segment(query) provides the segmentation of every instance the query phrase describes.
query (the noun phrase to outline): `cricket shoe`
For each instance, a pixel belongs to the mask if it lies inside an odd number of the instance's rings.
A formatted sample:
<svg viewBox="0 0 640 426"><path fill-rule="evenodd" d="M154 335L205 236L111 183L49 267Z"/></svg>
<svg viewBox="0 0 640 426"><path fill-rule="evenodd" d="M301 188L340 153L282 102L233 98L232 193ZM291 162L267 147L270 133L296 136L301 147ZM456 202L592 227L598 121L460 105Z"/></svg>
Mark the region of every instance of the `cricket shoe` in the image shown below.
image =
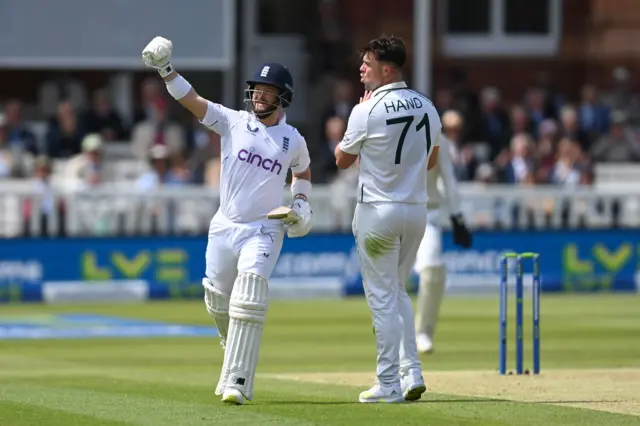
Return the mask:
<svg viewBox="0 0 640 426"><path fill-rule="evenodd" d="M433 344L431 340L427 334L421 333L416 336L416 342L418 351L423 354L429 354L433 352Z"/></svg>
<svg viewBox="0 0 640 426"><path fill-rule="evenodd" d="M368 390L359 394L359 401L362 403L394 403L403 402L405 399L402 393L402 388L396 385L387 387L383 386L378 383Z"/></svg>
<svg viewBox="0 0 640 426"><path fill-rule="evenodd" d="M244 397L240 391L236 389L225 389L222 398L222 402L229 405L242 405L244 402Z"/></svg>
<svg viewBox="0 0 640 426"><path fill-rule="evenodd" d="M401 385L403 396L406 401L415 401L420 399L423 393L425 393L427 389L422 375L420 369L413 369L401 378Z"/></svg>

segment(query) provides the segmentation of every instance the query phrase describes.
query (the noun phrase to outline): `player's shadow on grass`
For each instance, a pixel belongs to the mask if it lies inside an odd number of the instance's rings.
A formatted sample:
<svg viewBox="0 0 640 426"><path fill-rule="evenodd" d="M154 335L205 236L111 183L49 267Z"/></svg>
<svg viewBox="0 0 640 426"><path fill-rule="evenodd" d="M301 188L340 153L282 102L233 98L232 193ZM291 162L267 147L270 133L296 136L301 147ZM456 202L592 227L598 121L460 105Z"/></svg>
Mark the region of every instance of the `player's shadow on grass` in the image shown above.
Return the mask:
<svg viewBox="0 0 640 426"><path fill-rule="evenodd" d="M521 401L505 399L477 398L456 398L454 399L427 399L410 402L406 402L406 404L415 404L462 403L505 403L548 404L569 404L592 403L623 403L629 401L619 400L553 400L531 401ZM268 405L364 405L358 401L293 401L273 400L264 402Z"/></svg>
<svg viewBox="0 0 640 426"><path fill-rule="evenodd" d="M362 404L358 401L294 401L286 400L288 401L278 400L274 400L270 401L265 401L266 405L351 405Z"/></svg>
<svg viewBox="0 0 640 426"><path fill-rule="evenodd" d="M514 403L537 404L569 404L592 403L619 403L630 402L623 400L551 400L529 401L522 401L506 399L478 398L456 398L454 399L431 399L433 400L426 399L413 402L411 403L419 403L423 404L436 403Z"/></svg>

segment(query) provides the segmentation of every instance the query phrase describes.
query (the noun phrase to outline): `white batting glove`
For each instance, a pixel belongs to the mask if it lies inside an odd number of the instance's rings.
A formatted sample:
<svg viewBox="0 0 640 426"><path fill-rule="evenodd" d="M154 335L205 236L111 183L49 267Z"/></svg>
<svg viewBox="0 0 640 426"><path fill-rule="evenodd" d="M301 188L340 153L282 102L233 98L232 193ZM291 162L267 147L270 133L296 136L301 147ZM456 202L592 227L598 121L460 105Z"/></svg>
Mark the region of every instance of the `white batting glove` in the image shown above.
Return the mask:
<svg viewBox="0 0 640 426"><path fill-rule="evenodd" d="M291 208L300 216L300 220L296 223L288 226L287 232L288 238L293 238L305 236L311 230L313 223L313 215L309 203L302 199L295 199Z"/></svg>
<svg viewBox="0 0 640 426"><path fill-rule="evenodd" d="M173 67L171 66L172 46L172 42L166 38L160 37L156 37L142 50L142 57L144 64L148 67L156 69L162 77L165 77L173 71Z"/></svg>

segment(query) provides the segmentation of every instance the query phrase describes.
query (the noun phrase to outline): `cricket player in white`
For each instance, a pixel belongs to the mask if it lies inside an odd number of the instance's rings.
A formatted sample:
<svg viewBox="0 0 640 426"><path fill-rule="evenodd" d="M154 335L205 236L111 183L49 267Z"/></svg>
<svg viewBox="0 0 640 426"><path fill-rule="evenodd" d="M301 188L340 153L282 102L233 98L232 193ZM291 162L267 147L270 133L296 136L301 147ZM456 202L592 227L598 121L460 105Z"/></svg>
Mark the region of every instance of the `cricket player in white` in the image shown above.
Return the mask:
<svg viewBox="0 0 640 426"><path fill-rule="evenodd" d="M442 117L443 133L439 152L437 165L428 172L428 189L429 199L427 205L429 211L426 230L418 251L414 269L420 276L415 326L417 334L416 339L418 351L422 353L431 353L433 349L433 341L441 303L445 291L446 271L442 257L442 236L439 222L442 212L442 206L450 215L454 243L464 248L470 248L472 241L472 236L465 223L460 206L460 202L455 175L453 168L451 150L455 149L446 136L447 131L462 127L462 117L456 111L447 111ZM444 195L440 189L440 185L444 190Z"/></svg>
<svg viewBox="0 0 640 426"><path fill-rule="evenodd" d="M182 105L213 131L221 135L221 164L220 207L211 221L206 252L206 276L203 280L206 308L217 324L225 353L220 380L216 389L223 402L239 405L253 397L254 380L267 308L268 281L281 251L285 229L289 237L301 237L308 233L312 225L312 212L306 199L311 191L310 160L305 140L293 126L287 125L284 110L291 102L293 94L293 82L289 71L280 64L272 63L261 66L247 83L245 101L250 108L250 112L233 110L200 97L186 80L176 72L171 64L172 42L157 36L143 49L142 56L145 64L157 70L166 83L168 92ZM301 217L298 222L287 226L278 220L267 219L267 214L283 204L283 189L289 167L293 173L291 188L293 199L292 209Z"/></svg>
<svg viewBox="0 0 640 426"><path fill-rule="evenodd" d="M437 156L441 126L439 116L434 106L425 96L408 88L403 80L401 68L406 60L406 49L401 40L392 37L373 40L361 52L361 79L365 87L365 95L351 113L344 138L335 148L336 163L339 168L348 168L360 157L358 201L353 221L353 230L359 255L365 293L372 315L377 344L377 384L359 395L360 402L396 402L419 399L426 390L416 345L414 319L411 301L405 288L426 225L427 215L427 169L434 166Z"/></svg>

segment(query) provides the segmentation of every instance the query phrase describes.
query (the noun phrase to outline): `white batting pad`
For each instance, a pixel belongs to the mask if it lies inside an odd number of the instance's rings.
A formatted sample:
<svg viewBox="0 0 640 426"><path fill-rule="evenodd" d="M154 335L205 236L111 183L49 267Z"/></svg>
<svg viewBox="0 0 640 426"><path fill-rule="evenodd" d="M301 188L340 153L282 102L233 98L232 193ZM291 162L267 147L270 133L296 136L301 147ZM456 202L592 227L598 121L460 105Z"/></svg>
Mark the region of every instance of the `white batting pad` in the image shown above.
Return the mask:
<svg viewBox="0 0 640 426"><path fill-rule="evenodd" d="M444 266L437 266L425 268L420 275L419 293L416 308L417 312L415 325L417 333L426 333L432 341L434 339L435 331L439 315L440 308L445 291L446 271Z"/></svg>
<svg viewBox="0 0 640 426"><path fill-rule="evenodd" d="M223 348L225 348L226 340L228 334L229 322L229 310L230 296L215 288L209 279L205 277L202 281L202 284L204 288L204 298L206 307L209 314L214 318L220 337L220 343Z"/></svg>
<svg viewBox="0 0 640 426"><path fill-rule="evenodd" d="M224 392L225 387L239 390L248 400L252 399L254 380L267 308L268 290L268 281L257 274L245 273L237 277L231 296L229 313L230 323L223 368L219 385L216 394Z"/></svg>

